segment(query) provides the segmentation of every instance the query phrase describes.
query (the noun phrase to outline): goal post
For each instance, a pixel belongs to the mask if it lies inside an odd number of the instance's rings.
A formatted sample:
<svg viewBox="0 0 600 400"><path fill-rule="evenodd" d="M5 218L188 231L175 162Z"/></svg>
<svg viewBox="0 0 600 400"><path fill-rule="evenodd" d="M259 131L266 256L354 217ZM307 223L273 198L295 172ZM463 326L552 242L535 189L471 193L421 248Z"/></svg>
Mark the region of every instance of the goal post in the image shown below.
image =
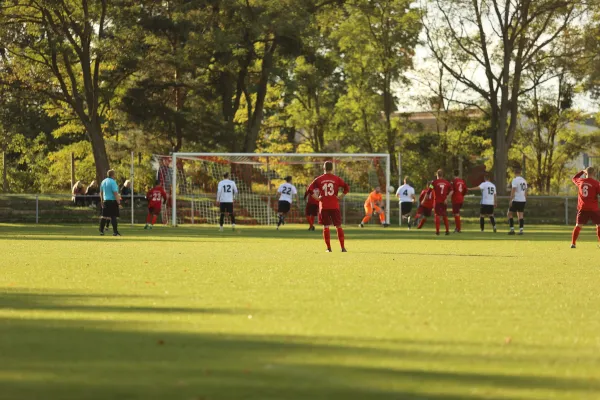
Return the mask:
<svg viewBox="0 0 600 400"><path fill-rule="evenodd" d="M269 225L276 222L277 209L276 189L288 174L294 178L293 183L298 189L298 202L293 203L288 222L304 222L304 203L303 195L308 184L323 171L322 166L325 161L332 161L337 175L341 176L350 186L350 195L342 203L344 219L344 224L359 223L358 215L364 213L363 204L368 194L375 186L380 186L385 195L385 221L389 225L391 217L391 182L390 155L382 153L196 153L179 152L166 156L154 155L158 178L164 182L165 188L170 195L171 208L169 213L171 225L203 223L216 223L220 212L215 205L217 183L222 179L225 172L229 172L238 187L239 192L236 202L236 224Z"/></svg>

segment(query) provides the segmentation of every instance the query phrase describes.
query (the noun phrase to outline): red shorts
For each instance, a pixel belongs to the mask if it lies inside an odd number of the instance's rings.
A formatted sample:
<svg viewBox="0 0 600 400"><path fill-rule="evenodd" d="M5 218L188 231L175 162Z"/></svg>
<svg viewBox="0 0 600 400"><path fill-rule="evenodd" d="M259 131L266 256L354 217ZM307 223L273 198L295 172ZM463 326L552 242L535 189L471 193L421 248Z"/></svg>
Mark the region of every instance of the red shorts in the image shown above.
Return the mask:
<svg viewBox="0 0 600 400"><path fill-rule="evenodd" d="M339 209L322 209L319 211L318 220L319 224L326 226L330 226L332 225L337 227L342 225L342 221L341 214Z"/></svg>
<svg viewBox="0 0 600 400"><path fill-rule="evenodd" d="M577 214L576 220L576 224L579 225L583 225L587 224L587 222L591 220L593 224L600 225L600 211L579 210Z"/></svg>
<svg viewBox="0 0 600 400"><path fill-rule="evenodd" d="M447 216L447 204L445 203L436 203L435 206L435 214L439 216Z"/></svg>
<svg viewBox="0 0 600 400"><path fill-rule="evenodd" d="M427 217L430 217L432 213L432 208L428 208L421 206L417 208L417 214Z"/></svg>
<svg viewBox="0 0 600 400"><path fill-rule="evenodd" d="M452 210L453 214L460 214L460 210L462 209L463 205L463 203L452 203Z"/></svg>
<svg viewBox="0 0 600 400"><path fill-rule="evenodd" d="M161 205L159 204L150 204L148 208L148 212L156 215L160 214L161 210Z"/></svg>
<svg viewBox="0 0 600 400"><path fill-rule="evenodd" d="M307 204L305 210L305 215L308 216L318 216L319 212L319 205L317 204Z"/></svg>

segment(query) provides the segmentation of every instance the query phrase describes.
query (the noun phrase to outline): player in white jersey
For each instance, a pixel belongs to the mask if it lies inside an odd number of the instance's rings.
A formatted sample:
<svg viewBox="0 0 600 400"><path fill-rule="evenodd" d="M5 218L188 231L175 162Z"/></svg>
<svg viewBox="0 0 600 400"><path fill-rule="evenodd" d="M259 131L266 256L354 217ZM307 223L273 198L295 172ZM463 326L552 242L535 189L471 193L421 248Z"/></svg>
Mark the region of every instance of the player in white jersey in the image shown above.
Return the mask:
<svg viewBox="0 0 600 400"><path fill-rule="evenodd" d="M511 186L512 187L508 213L507 214L509 221L510 230L508 234L511 235L515 235L513 213L516 212L519 220L519 235L523 235L524 227L524 211L526 204L526 194L528 186L526 180L521 175L522 171L520 167L514 168L515 177L512 181Z"/></svg>
<svg viewBox="0 0 600 400"><path fill-rule="evenodd" d="M225 173L223 176L223 180L219 182L217 192L216 205L220 207L220 231L223 231L223 228L225 213L229 214L233 230L235 227L234 200L239 191L234 181L229 179L229 173Z"/></svg>
<svg viewBox="0 0 600 400"><path fill-rule="evenodd" d="M494 208L497 207L497 195L496 186L489 181L489 176L487 171L484 176L484 182L477 187L467 189L472 190L480 189L482 194L480 213L480 227L482 232L484 231L485 221L485 217L489 217L491 223L493 228L494 233L497 231L495 222L494 213Z"/></svg>
<svg viewBox="0 0 600 400"><path fill-rule="evenodd" d="M413 204L415 201L415 191L413 187L408 183L410 178L405 177L403 185L398 188L396 195L399 199L400 213L400 221L401 223L403 218L407 220L409 230L411 226L410 212L411 214Z"/></svg>
<svg viewBox="0 0 600 400"><path fill-rule="evenodd" d="M290 210L293 199L295 196L297 201L297 191L296 187L292 183L292 176L288 176L284 178L286 182L280 185L277 191L279 197L278 206L278 212L279 218L277 224L277 231L282 224L285 224L285 216Z"/></svg>

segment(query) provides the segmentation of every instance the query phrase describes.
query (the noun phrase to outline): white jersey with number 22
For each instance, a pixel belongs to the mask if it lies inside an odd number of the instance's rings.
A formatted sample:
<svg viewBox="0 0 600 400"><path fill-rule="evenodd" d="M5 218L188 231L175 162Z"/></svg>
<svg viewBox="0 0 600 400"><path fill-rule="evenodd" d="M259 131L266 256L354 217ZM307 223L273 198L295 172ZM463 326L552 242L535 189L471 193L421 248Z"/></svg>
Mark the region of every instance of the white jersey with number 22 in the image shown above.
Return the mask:
<svg viewBox="0 0 600 400"><path fill-rule="evenodd" d="M280 185L277 191L280 195L279 201L286 201L290 203L291 205L292 201L292 197L293 195L297 195L297 190L295 186L290 183L287 183L287 182Z"/></svg>

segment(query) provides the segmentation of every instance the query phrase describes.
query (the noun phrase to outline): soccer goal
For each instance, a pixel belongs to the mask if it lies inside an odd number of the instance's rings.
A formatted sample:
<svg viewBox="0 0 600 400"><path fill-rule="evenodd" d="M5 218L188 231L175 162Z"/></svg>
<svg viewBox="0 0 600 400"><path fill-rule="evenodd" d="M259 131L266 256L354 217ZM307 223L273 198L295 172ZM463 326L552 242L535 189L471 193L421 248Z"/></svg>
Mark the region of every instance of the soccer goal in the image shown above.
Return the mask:
<svg viewBox="0 0 600 400"><path fill-rule="evenodd" d="M269 225L277 223L277 189L286 176L293 176L293 184L298 188L298 201L294 202L286 220L293 223L301 223L305 221L304 212L306 203L304 196L307 187L315 177L323 173L323 163L328 160L333 162L335 174L341 176L350 186L350 194L344 198L341 207L344 224L359 223L364 215L363 206L365 200L374 187L380 186L385 195L385 206L386 222L390 223L390 199L394 189L390 185L390 158L388 154L319 154L225 153L174 153L168 156L154 155L157 176L164 184L166 192L170 193L169 210L170 224L174 226L182 224L217 224L220 212L215 203L217 186L225 172L229 172L239 191L235 203L236 223L250 225Z"/></svg>

